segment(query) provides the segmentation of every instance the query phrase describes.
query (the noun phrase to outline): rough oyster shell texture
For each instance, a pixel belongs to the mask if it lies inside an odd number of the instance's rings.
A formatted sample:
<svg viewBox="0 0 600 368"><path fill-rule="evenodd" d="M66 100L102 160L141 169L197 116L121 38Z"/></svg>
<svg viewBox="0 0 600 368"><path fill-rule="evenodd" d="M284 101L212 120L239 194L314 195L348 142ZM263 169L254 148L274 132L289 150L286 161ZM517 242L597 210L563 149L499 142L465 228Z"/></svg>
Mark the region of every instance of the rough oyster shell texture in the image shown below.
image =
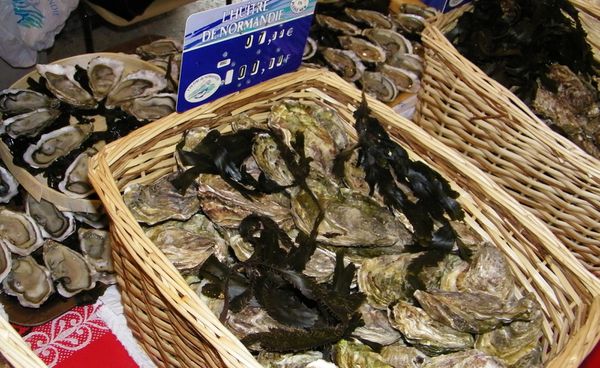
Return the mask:
<svg viewBox="0 0 600 368"><path fill-rule="evenodd" d="M46 79L48 88L57 98L66 103L73 106L85 109L92 109L97 106L97 102L92 95L85 90L75 79L76 67L71 65L51 64L44 65L40 64L36 66L38 73Z"/></svg>

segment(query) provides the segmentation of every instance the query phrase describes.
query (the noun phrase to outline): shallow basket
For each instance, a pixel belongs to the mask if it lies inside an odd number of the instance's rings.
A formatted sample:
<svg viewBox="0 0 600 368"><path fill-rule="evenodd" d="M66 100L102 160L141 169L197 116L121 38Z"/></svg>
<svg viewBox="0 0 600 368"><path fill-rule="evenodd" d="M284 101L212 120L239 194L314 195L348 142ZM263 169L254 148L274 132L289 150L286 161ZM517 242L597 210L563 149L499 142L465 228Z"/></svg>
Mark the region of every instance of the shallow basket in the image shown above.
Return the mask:
<svg viewBox="0 0 600 368"><path fill-rule="evenodd" d="M173 114L106 146L90 163L90 179L102 201L111 220L111 234L113 241L113 257L128 323L137 339L157 364L164 367L222 366L230 368L261 367L243 345L226 329L201 301L167 259L147 237L122 200L121 192L130 183L147 183L176 169L173 152L184 131L197 126L215 127L231 121L233 116L245 112L258 121L266 121L272 103L285 99L318 100L318 104L335 108L346 121L352 122L352 114L362 98L360 92L332 72L303 69L180 114ZM370 99L369 104L374 114L414 159L422 159L448 179L461 196L459 200L465 210L467 223L486 239L498 246L508 258L521 290L534 293L544 308L544 362L553 367L576 367L594 347L600 335L600 284L560 243L547 228L485 175L453 150L442 144L416 125L400 117L382 103ZM348 132L354 135L351 125L347 125Z"/></svg>
<svg viewBox="0 0 600 368"><path fill-rule="evenodd" d="M485 172L519 202L542 220L591 272L600 277L600 161L586 153L569 140L554 132L543 122L517 97L462 56L436 27L428 26L421 36L426 50L425 65L416 113L416 123L448 146L454 148L473 164Z"/></svg>

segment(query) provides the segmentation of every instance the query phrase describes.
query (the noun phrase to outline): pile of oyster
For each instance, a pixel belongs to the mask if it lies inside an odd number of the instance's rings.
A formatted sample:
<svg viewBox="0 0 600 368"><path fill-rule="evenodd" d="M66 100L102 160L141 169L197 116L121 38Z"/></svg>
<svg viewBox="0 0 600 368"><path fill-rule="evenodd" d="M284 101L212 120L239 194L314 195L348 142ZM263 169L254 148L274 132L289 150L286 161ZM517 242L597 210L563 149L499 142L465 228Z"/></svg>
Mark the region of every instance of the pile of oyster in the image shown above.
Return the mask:
<svg viewBox="0 0 600 368"><path fill-rule="evenodd" d="M305 49L303 60L306 64L326 65L348 81L357 83L364 91L384 102L393 102L401 92L417 93L423 68L422 63L422 47L420 43L420 35L427 18L435 15L434 9L412 4L402 4L398 13L384 14L374 10L357 8L353 6L366 6L366 4L348 4L353 7L339 6L345 2L340 2L333 4L322 4L318 6L313 25Z"/></svg>
<svg viewBox="0 0 600 368"><path fill-rule="evenodd" d="M111 249L107 231L89 226L104 227L104 223L91 222L89 218L72 213L60 211L51 203L44 200L38 201L28 194L21 198L16 181L5 168L0 167L2 196L0 200L4 205L0 206L0 281L4 292L9 295L16 296L20 304L25 307L38 308L56 291L62 296L67 298L95 287L97 280L106 284L114 283L114 271L110 255Z"/></svg>
<svg viewBox="0 0 600 368"><path fill-rule="evenodd" d="M136 54L146 61L160 68L165 72L165 76L169 84L169 89L174 91L178 90L177 89L182 58L182 45L180 41L170 38L162 38L136 48Z"/></svg>
<svg viewBox="0 0 600 368"><path fill-rule="evenodd" d="M123 199L147 235L183 275L220 320L268 367L534 367L540 365L542 311L534 296L518 290L505 256L496 248L483 240L461 220L463 212L446 180L421 162L411 160L404 149L392 141L363 103L356 112L354 122L347 121L319 100L281 101L273 105L266 123L242 115L212 130L201 126L187 131L176 150L177 171L146 184L132 184L124 190ZM348 132L353 123L359 140L355 141Z"/></svg>

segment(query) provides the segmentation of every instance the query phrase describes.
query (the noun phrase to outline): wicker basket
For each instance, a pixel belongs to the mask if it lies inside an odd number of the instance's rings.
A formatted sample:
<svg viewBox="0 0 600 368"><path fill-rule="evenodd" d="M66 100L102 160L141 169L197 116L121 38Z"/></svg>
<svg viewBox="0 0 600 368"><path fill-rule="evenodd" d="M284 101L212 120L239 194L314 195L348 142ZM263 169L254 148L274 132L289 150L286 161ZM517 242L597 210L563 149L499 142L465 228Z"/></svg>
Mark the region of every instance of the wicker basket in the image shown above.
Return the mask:
<svg viewBox="0 0 600 368"><path fill-rule="evenodd" d="M46 366L39 357L34 354L28 345L24 342L22 338L4 318L0 317L0 353L14 368L44 368Z"/></svg>
<svg viewBox="0 0 600 368"><path fill-rule="evenodd" d="M194 126L218 126L244 111L257 120L265 121L272 102L286 98L303 99L319 99L323 104L335 108L350 122L353 110L360 100L360 92L332 73L319 70L300 70L181 114L173 114L106 146L90 163L90 178L110 217L113 242L113 257L123 298L127 320L135 336L156 363L162 367L221 366L232 368L260 367L249 352L218 320L187 285L175 268L146 236L122 200L121 191L127 184L137 182L145 183L176 169L173 152L184 131ZM467 214L467 222L483 236L498 246L507 256L522 289L535 293L544 309L544 361L554 367L576 367L592 349L600 336L600 286L599 281L583 268L544 225L470 163L412 123L397 116L391 109L372 99L370 105L376 115L403 146L410 149L412 158L421 158L447 178L456 181L452 186L461 193L460 201Z"/></svg>
<svg viewBox="0 0 600 368"><path fill-rule="evenodd" d="M425 67L416 115L417 123L442 142L460 152L476 166L489 174L492 179L543 221L589 270L600 277L600 161L587 154L570 141L554 132L511 92L487 76L478 68L461 56L437 28L430 26L423 32L423 40L426 50Z"/></svg>

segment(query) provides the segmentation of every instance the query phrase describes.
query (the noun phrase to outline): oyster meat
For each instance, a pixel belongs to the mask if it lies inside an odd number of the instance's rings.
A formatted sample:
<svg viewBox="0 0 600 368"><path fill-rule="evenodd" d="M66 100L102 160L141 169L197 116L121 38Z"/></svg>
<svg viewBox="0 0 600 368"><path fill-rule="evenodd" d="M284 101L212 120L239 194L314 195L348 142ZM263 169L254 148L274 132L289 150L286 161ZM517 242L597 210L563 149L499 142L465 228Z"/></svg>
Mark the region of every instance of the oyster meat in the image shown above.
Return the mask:
<svg viewBox="0 0 600 368"><path fill-rule="evenodd" d="M388 65L382 65L379 69L380 73L392 82L395 88L400 91L411 92L417 92L420 85L419 77L414 73L410 71Z"/></svg>
<svg viewBox="0 0 600 368"><path fill-rule="evenodd" d="M353 368L357 367L374 368L394 368L393 366L386 363L381 355L373 351L369 346L356 342L345 340L341 340L333 346L334 361L339 368Z"/></svg>
<svg viewBox="0 0 600 368"><path fill-rule="evenodd" d="M73 214L69 212L62 212L53 204L42 198L39 202L32 195L26 195L25 202L26 210L28 215L35 220L40 227L44 237L53 239L58 241L62 241L75 231L75 222Z"/></svg>
<svg viewBox="0 0 600 368"><path fill-rule="evenodd" d="M43 247L43 256L44 262L50 271L53 280L58 282L57 290L59 294L65 297L70 297L77 294L82 291L91 289L96 285L95 274L92 268L81 254L59 243L52 240L46 240Z"/></svg>
<svg viewBox="0 0 600 368"><path fill-rule="evenodd" d="M322 51L322 55L329 65L343 77L347 81L355 82L361 78L366 68L354 51L329 48L324 48Z"/></svg>
<svg viewBox="0 0 600 368"><path fill-rule="evenodd" d="M391 30L375 28L371 29L366 29L361 33L368 39L382 47L386 52L387 59L391 58L398 53L413 53L413 48L411 42L401 34Z"/></svg>
<svg viewBox="0 0 600 368"><path fill-rule="evenodd" d="M166 88L167 82L165 78L154 71L146 70L139 70L139 71L131 73L122 78L120 82L111 90L107 96L106 103L106 107L110 109L120 105L130 100L155 94Z"/></svg>
<svg viewBox="0 0 600 368"><path fill-rule="evenodd" d="M398 52L391 57L386 60L386 64L387 64L393 67L399 68L404 70L409 71L415 74L420 78L423 72L423 62L422 58L417 55L409 53L402 53Z"/></svg>
<svg viewBox="0 0 600 368"><path fill-rule="evenodd" d="M0 282L2 282L11 270L12 262L11 256L10 252L8 248L4 243L0 241Z"/></svg>
<svg viewBox="0 0 600 368"><path fill-rule="evenodd" d="M79 245L82 253L86 261L92 266L99 276L98 275L98 280L106 284L114 283L116 281L113 273L115 272L112 260L111 251L112 250L111 241L108 231L97 229L79 228L78 231Z"/></svg>
<svg viewBox="0 0 600 368"><path fill-rule="evenodd" d="M176 176L172 174L163 176L154 182L148 185L136 184L131 185L126 188L123 195L123 200L132 213L136 220L151 225L168 220L187 220L200 210L200 202L197 196L197 190L191 185L183 195L169 181Z"/></svg>
<svg viewBox="0 0 600 368"><path fill-rule="evenodd" d="M352 36L359 35L361 31L360 28L351 23L341 21L333 17L325 15L320 14L316 14L315 17L317 23L322 27L324 27L339 33Z"/></svg>
<svg viewBox="0 0 600 368"><path fill-rule="evenodd" d="M94 189L90 183L88 177L88 167L89 159L99 151L96 148L90 147L76 158L69 166L66 171L64 179L58 185L60 191L73 198L85 198L94 193Z"/></svg>
<svg viewBox="0 0 600 368"><path fill-rule="evenodd" d="M49 133L43 134L37 143L29 146L24 154L24 160L35 168L46 168L52 164L55 160L66 155L78 147L91 135L93 127L92 124L78 124L76 125L69 125Z"/></svg>
<svg viewBox="0 0 600 368"><path fill-rule="evenodd" d="M0 92L0 113L11 115L17 115L43 108L54 109L58 107L59 101L37 92L25 89L6 89Z"/></svg>
<svg viewBox="0 0 600 368"><path fill-rule="evenodd" d="M385 346L382 348L380 353L385 362L396 368L420 368L423 364L429 360L429 357L416 348L407 346L402 343L398 343L393 345Z"/></svg>
<svg viewBox="0 0 600 368"><path fill-rule="evenodd" d="M40 108L33 111L11 117L11 118L4 120L3 124L5 132L12 138L17 138L22 136L31 137L37 137L41 132L43 130L54 122L61 114L60 110L44 108Z"/></svg>
<svg viewBox="0 0 600 368"><path fill-rule="evenodd" d="M90 60L88 64L87 71L90 87L92 90L94 98L99 101L104 99L120 80L123 74L125 66L123 62L107 57L99 56Z"/></svg>
<svg viewBox="0 0 600 368"><path fill-rule="evenodd" d="M471 334L458 331L431 318L425 311L406 302L402 301L398 301L394 306L389 309L389 316L392 326L400 331L404 336L406 341L426 353L434 355L442 353L464 350L473 347L474 340Z"/></svg>
<svg viewBox="0 0 600 368"><path fill-rule="evenodd" d="M135 98L126 102L121 105L122 109L139 120L149 120L151 121L159 119L170 114L175 111L177 95L169 93L159 93L150 96Z"/></svg>
<svg viewBox="0 0 600 368"><path fill-rule="evenodd" d="M362 61L370 63L383 63L386 59L386 52L381 47L361 38L350 36L339 36L338 38L341 46L345 49L353 51Z"/></svg>
<svg viewBox="0 0 600 368"><path fill-rule="evenodd" d="M9 295L16 296L20 304L25 307L38 308L47 300L54 291L54 287L50 272L46 267L40 265L30 256L15 258L12 261L12 269L2 283L4 291Z"/></svg>
<svg viewBox="0 0 600 368"><path fill-rule="evenodd" d="M361 9L345 8L344 10L346 14L352 19L357 22L368 24L372 28L394 29L395 25L389 17L379 12L370 10Z"/></svg>
<svg viewBox="0 0 600 368"><path fill-rule="evenodd" d="M18 194L18 184L16 180L8 170L2 166L0 166L0 203L8 203L12 198Z"/></svg>
<svg viewBox="0 0 600 368"><path fill-rule="evenodd" d="M397 24L398 28L410 34L420 34L424 28L426 23L425 18L419 15L414 14L402 13L394 14L392 16L393 21Z"/></svg>
<svg viewBox="0 0 600 368"><path fill-rule="evenodd" d="M24 256L29 255L43 244L43 240L42 233L38 225L33 218L24 213L12 211L3 207L0 211L0 243L4 244L11 251L16 254Z"/></svg>
<svg viewBox="0 0 600 368"><path fill-rule="evenodd" d="M38 64L36 67L38 72L46 79L48 89L60 100L78 108L87 109L93 109L97 107L97 102L92 95L85 90L75 79L76 67L71 65L47 64Z"/></svg>
<svg viewBox="0 0 600 368"><path fill-rule="evenodd" d="M384 102L390 102L396 99L399 92L396 81L385 74L377 72L364 71L361 83L364 91L369 94Z"/></svg>

